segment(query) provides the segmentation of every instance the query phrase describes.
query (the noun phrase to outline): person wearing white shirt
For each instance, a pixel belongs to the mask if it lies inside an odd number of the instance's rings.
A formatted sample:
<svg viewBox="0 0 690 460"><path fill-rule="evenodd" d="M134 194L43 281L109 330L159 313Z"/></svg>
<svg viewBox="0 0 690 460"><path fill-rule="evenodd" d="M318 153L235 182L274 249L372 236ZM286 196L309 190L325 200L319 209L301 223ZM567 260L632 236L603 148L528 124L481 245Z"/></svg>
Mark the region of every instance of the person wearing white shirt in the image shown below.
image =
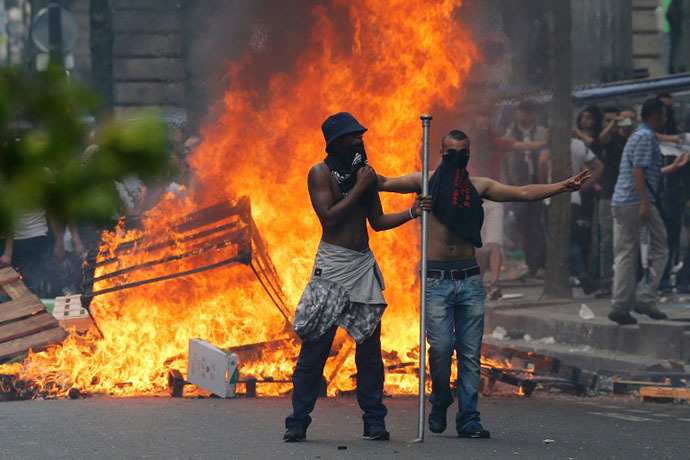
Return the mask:
<svg viewBox="0 0 690 460"><path fill-rule="evenodd" d="M4 251L0 259L0 267L7 266L12 266L20 273L27 288L40 297L42 293L41 284L45 260L49 250L48 225L45 210L21 212L12 232L4 235Z"/></svg>

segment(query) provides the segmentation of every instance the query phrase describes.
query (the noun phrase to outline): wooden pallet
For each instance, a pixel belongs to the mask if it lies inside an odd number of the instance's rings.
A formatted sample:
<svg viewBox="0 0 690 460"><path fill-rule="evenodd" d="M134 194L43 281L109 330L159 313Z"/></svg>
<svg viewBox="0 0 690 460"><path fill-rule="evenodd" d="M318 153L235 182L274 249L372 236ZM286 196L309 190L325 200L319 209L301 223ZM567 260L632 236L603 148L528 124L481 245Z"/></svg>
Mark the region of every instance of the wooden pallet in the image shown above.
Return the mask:
<svg viewBox="0 0 690 460"><path fill-rule="evenodd" d="M59 343L67 336L66 331L60 327L57 320L46 309L38 297L29 291L21 280L18 274L11 268L1 268L0 273L0 289L10 300L0 303L0 363L17 356L24 354L30 349L34 351L42 350L51 345Z"/></svg>
<svg viewBox="0 0 690 460"><path fill-rule="evenodd" d="M618 395L631 394L635 392L639 392L640 388L645 387L661 387L672 388L671 379L666 378L664 382L637 381L635 380L619 380L614 377L613 382L613 394Z"/></svg>
<svg viewBox="0 0 690 460"><path fill-rule="evenodd" d="M690 400L690 388L675 388L653 387L641 387L639 391L641 401L650 400L672 400L676 399L681 400Z"/></svg>

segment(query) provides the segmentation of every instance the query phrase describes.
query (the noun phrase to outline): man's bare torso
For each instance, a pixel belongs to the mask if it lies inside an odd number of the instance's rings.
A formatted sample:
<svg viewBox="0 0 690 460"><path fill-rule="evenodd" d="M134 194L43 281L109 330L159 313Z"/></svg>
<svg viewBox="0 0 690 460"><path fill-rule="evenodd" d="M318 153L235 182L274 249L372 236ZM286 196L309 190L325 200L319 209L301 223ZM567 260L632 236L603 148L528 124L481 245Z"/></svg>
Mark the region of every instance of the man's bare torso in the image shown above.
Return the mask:
<svg viewBox="0 0 690 460"><path fill-rule="evenodd" d="M475 257L475 249L472 243L467 242L437 219L432 212L430 213L428 223L428 260L449 261L473 258Z"/></svg>
<svg viewBox="0 0 690 460"><path fill-rule="evenodd" d="M337 227L327 228L322 225L322 240L329 243L358 251L366 249L369 241L366 223L371 203L371 194L364 194L357 203L346 221ZM327 175L330 185L331 191L335 204L344 198L344 197L338 185L332 175L329 167L324 163L317 164L319 174Z"/></svg>
<svg viewBox="0 0 690 460"><path fill-rule="evenodd" d="M428 260L449 261L473 258L475 257L475 248L473 244L465 240L459 235L437 219L435 215L429 212L428 229ZM482 196L486 188L485 179L480 177L471 177L470 180L477 190L480 197Z"/></svg>

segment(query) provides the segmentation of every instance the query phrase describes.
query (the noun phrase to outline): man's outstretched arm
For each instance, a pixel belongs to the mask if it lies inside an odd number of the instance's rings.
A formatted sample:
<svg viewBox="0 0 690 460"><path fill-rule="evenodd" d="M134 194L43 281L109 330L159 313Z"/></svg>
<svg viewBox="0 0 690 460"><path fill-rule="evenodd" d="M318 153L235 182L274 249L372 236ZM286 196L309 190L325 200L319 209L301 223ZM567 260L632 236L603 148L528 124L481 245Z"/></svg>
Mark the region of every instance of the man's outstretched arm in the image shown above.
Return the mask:
<svg viewBox="0 0 690 460"><path fill-rule="evenodd" d="M391 178L386 177L379 174L378 177L378 187L379 191L402 193L417 193L421 192L422 184L422 172L414 172L399 177Z"/></svg>
<svg viewBox="0 0 690 460"><path fill-rule="evenodd" d="M511 201L534 201L550 197L561 193L578 191L583 183L591 177L588 170L585 169L577 175L563 181L551 184L533 184L522 186L512 186L504 184L488 178L472 178L473 183L482 197L486 198L492 201L502 202Z"/></svg>

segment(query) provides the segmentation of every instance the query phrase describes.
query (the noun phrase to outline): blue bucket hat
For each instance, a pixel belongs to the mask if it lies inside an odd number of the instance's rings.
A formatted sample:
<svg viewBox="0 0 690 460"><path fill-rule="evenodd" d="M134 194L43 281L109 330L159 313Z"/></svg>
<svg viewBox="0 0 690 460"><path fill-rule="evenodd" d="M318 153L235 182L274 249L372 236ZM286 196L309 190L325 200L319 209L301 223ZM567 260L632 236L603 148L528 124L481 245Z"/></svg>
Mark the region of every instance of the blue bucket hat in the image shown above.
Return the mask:
<svg viewBox="0 0 690 460"><path fill-rule="evenodd" d="M325 120L321 127L327 146L336 139L344 135L352 133L363 133L368 130L363 126L348 112L341 112L330 116Z"/></svg>

